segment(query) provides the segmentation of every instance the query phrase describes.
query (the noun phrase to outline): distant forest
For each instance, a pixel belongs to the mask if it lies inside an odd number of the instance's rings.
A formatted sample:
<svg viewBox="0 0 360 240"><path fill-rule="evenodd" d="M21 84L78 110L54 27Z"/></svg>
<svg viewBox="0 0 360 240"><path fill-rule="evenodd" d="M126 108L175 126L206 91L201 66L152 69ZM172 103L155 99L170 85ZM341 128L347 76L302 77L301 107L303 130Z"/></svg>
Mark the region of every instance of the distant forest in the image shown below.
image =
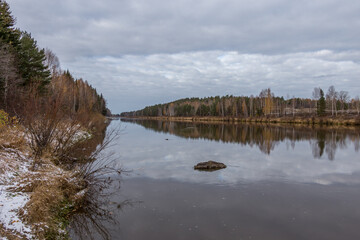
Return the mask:
<svg viewBox="0 0 360 240"><path fill-rule="evenodd" d="M314 88L312 98L291 98L287 99L274 95L270 88L262 90L258 96L232 96L232 95L201 98L187 98L168 103L149 106L141 110L121 113L120 116L125 117L133 117L146 116L159 117L163 116L170 117L235 117L239 118L260 117L304 116L327 116L350 115L359 115L360 107L360 102L359 97L351 98L347 91L336 91L335 86L330 86L326 93L320 88Z"/></svg>

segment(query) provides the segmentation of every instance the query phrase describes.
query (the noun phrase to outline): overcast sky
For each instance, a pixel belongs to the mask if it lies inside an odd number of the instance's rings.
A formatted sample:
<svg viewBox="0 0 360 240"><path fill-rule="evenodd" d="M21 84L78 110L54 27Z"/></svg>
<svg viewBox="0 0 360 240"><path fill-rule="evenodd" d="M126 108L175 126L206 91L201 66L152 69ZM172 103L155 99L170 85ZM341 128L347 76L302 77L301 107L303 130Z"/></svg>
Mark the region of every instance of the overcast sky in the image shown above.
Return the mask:
<svg viewBox="0 0 360 240"><path fill-rule="evenodd" d="M325 91L332 84L338 90L347 90L353 98L360 93L360 1L348 0L201 0L194 1L186 0L64 0L60 1L38 0L8 0L18 27L31 33L41 47L51 49L60 59L62 69L68 69L78 78L82 77L95 87L104 95L112 112L119 113L123 111L136 110L146 106L170 101L185 97L200 97L231 94L236 95L256 95L264 88L270 87L276 95L310 97L314 87L322 87Z"/></svg>

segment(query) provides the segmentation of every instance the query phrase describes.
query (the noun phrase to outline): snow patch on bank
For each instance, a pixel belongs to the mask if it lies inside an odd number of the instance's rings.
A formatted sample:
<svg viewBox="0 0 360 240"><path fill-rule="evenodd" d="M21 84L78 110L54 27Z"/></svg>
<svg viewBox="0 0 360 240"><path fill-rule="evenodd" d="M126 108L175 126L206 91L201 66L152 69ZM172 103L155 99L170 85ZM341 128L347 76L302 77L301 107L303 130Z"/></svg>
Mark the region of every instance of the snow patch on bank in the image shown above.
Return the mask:
<svg viewBox="0 0 360 240"><path fill-rule="evenodd" d="M0 221L4 228L13 232L20 233L18 234L25 235L28 239L32 239L31 228L25 225L19 217L19 210L24 207L29 200L28 194L24 193L15 193L9 192L5 189L12 186L0 186Z"/></svg>
<svg viewBox="0 0 360 240"><path fill-rule="evenodd" d="M3 149L0 153L0 168L3 170L0 174L0 224L6 232L28 239L33 239L34 237L30 227L23 222L20 216L21 209L26 216L26 211L22 210L30 198L30 194L17 191L10 190L20 186L19 179L20 177L29 172L29 162L24 160L28 157L19 151L12 149ZM1 239L6 239L3 235Z"/></svg>
<svg viewBox="0 0 360 240"><path fill-rule="evenodd" d="M82 130L78 130L74 135L72 139L72 142L76 142L89 139L93 136L92 135L86 131Z"/></svg>

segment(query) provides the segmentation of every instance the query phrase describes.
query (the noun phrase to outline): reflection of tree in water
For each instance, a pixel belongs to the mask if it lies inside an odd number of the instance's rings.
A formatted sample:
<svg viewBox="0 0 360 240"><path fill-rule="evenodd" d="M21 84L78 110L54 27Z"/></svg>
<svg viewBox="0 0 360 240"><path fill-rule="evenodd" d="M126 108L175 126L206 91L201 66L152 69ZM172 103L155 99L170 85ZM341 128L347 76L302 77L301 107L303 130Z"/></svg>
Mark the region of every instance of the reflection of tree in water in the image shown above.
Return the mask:
<svg viewBox="0 0 360 240"><path fill-rule="evenodd" d="M334 160L335 156L336 149L339 143L338 139L340 139L337 136L337 132L333 132L333 131L329 134L327 134L325 144L325 151L327 154L329 160Z"/></svg>
<svg viewBox="0 0 360 240"><path fill-rule="evenodd" d="M110 197L113 196L118 189L110 181L110 179L104 179L103 184L96 186L92 186L88 193L89 195L86 200L83 204L81 211L77 212L71 220L70 229L71 234L77 239L111 239L107 226L113 226L118 224L114 216L114 213L118 212L124 207L132 203L127 200L115 203L110 201ZM103 187L109 190L111 185L111 191L105 192Z"/></svg>
<svg viewBox="0 0 360 240"><path fill-rule="evenodd" d="M355 147L355 151L358 152L360 148L360 141L358 137L357 139L355 139L354 143Z"/></svg>
<svg viewBox="0 0 360 240"><path fill-rule="evenodd" d="M311 142L313 154L314 158L321 158L325 150L328 160L335 160L335 155L337 148L346 149L349 141L354 143L355 149L357 152L357 142L359 142L359 135L351 131L346 131L339 129L320 129L315 132L314 137L315 141Z"/></svg>
<svg viewBox="0 0 360 240"><path fill-rule="evenodd" d="M290 142L291 147L294 148L297 141L309 141L311 145L313 156L316 158L321 158L325 152L329 160L335 160L336 148L346 149L349 141L354 142L356 152L360 149L360 145L359 141L360 137L358 131L351 128L338 128L315 126L277 125L255 124L219 124L197 123L172 122L166 121L136 120L122 119L122 121L134 122L143 126L148 129L151 129L158 132L164 132L186 138L199 139L204 139L229 143L237 143L252 146L256 145L263 153L270 154L280 142L285 141Z"/></svg>
<svg viewBox="0 0 360 240"><path fill-rule="evenodd" d="M115 194L119 193L120 185L120 181L119 177L122 170L116 166L116 161L112 157L112 153L104 153L104 151L110 143L119 136L120 130L116 128L109 131L105 128L98 132L89 140L79 142L71 153L69 159L77 159L76 163L69 163L68 168L77 168L77 173L84 183L86 187L80 194L76 203L77 207L73 215L71 216L69 228L72 236L76 239L110 239L110 235L106 226L117 224L113 214L132 202L126 200L110 204L110 196L113 200Z"/></svg>
<svg viewBox="0 0 360 240"><path fill-rule="evenodd" d="M323 156L325 145L325 141L326 131L324 130L320 130L316 132L315 131L314 137L315 141L312 140L311 143L312 147L312 151L314 158L321 158L322 154Z"/></svg>
<svg viewBox="0 0 360 240"><path fill-rule="evenodd" d="M278 144L278 142L273 141L273 135L274 133L270 130L272 129L264 129L262 133L259 134L259 140L258 143L257 141L259 148L263 153L270 154L271 151L274 150L276 144Z"/></svg>
<svg viewBox="0 0 360 240"><path fill-rule="evenodd" d="M355 150L357 153L360 149L360 133L358 132L359 133L354 133L353 137L352 135L351 137L351 141L354 142Z"/></svg>

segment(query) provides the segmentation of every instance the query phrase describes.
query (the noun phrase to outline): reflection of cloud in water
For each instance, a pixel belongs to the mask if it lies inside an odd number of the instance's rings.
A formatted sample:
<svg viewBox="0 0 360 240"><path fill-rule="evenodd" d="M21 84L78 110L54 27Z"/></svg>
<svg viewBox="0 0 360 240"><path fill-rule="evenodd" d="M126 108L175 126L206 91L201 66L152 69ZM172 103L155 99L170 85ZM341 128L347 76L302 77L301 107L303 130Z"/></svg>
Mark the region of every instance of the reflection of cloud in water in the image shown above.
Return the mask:
<svg viewBox="0 0 360 240"><path fill-rule="evenodd" d="M175 179L180 181L217 184L232 184L246 182L269 181L279 181L326 184L337 183L360 183L360 168L360 161L357 160L356 143L342 133L343 139L339 145L338 141L340 134L330 135L326 132L316 133L321 136L308 137L297 140L294 146L295 141L288 139L276 142L276 148L271 142L271 154L267 154L250 144L235 144L199 139L188 139L168 134L161 134L146 130L137 125L125 123L129 133L117 143L121 148L118 153L122 156L120 161L126 169L134 169L133 177L139 176L157 179ZM197 162L213 160L225 163L229 167L225 169L213 172L202 172L194 171L193 167ZM320 151L326 152L332 156L331 161L324 158ZM336 149L336 161L333 156ZM171 138L167 142L165 138ZM326 141L322 146L322 140ZM298 137L301 133L296 133ZM288 148L290 143L292 147Z"/></svg>
<svg viewBox="0 0 360 240"><path fill-rule="evenodd" d="M270 154L280 142L286 141L287 146L294 148L297 141L309 140L312 145L313 156L316 158L322 157L325 153L329 160L334 160L337 148L347 149L347 141L354 142L356 151L359 151L359 144L360 134L357 128L331 127L295 125L242 124L224 124L176 122L122 119L121 121L135 123L154 131L163 133L167 133L189 139L203 139L220 142L229 143L237 143L241 145L256 146L265 154Z"/></svg>
<svg viewBox="0 0 360 240"><path fill-rule="evenodd" d="M324 185L329 185L334 183L345 184L360 184L360 172L355 172L357 173L349 174L339 174L335 173L333 174L327 174L323 175L319 178L315 180L315 184L316 183Z"/></svg>

